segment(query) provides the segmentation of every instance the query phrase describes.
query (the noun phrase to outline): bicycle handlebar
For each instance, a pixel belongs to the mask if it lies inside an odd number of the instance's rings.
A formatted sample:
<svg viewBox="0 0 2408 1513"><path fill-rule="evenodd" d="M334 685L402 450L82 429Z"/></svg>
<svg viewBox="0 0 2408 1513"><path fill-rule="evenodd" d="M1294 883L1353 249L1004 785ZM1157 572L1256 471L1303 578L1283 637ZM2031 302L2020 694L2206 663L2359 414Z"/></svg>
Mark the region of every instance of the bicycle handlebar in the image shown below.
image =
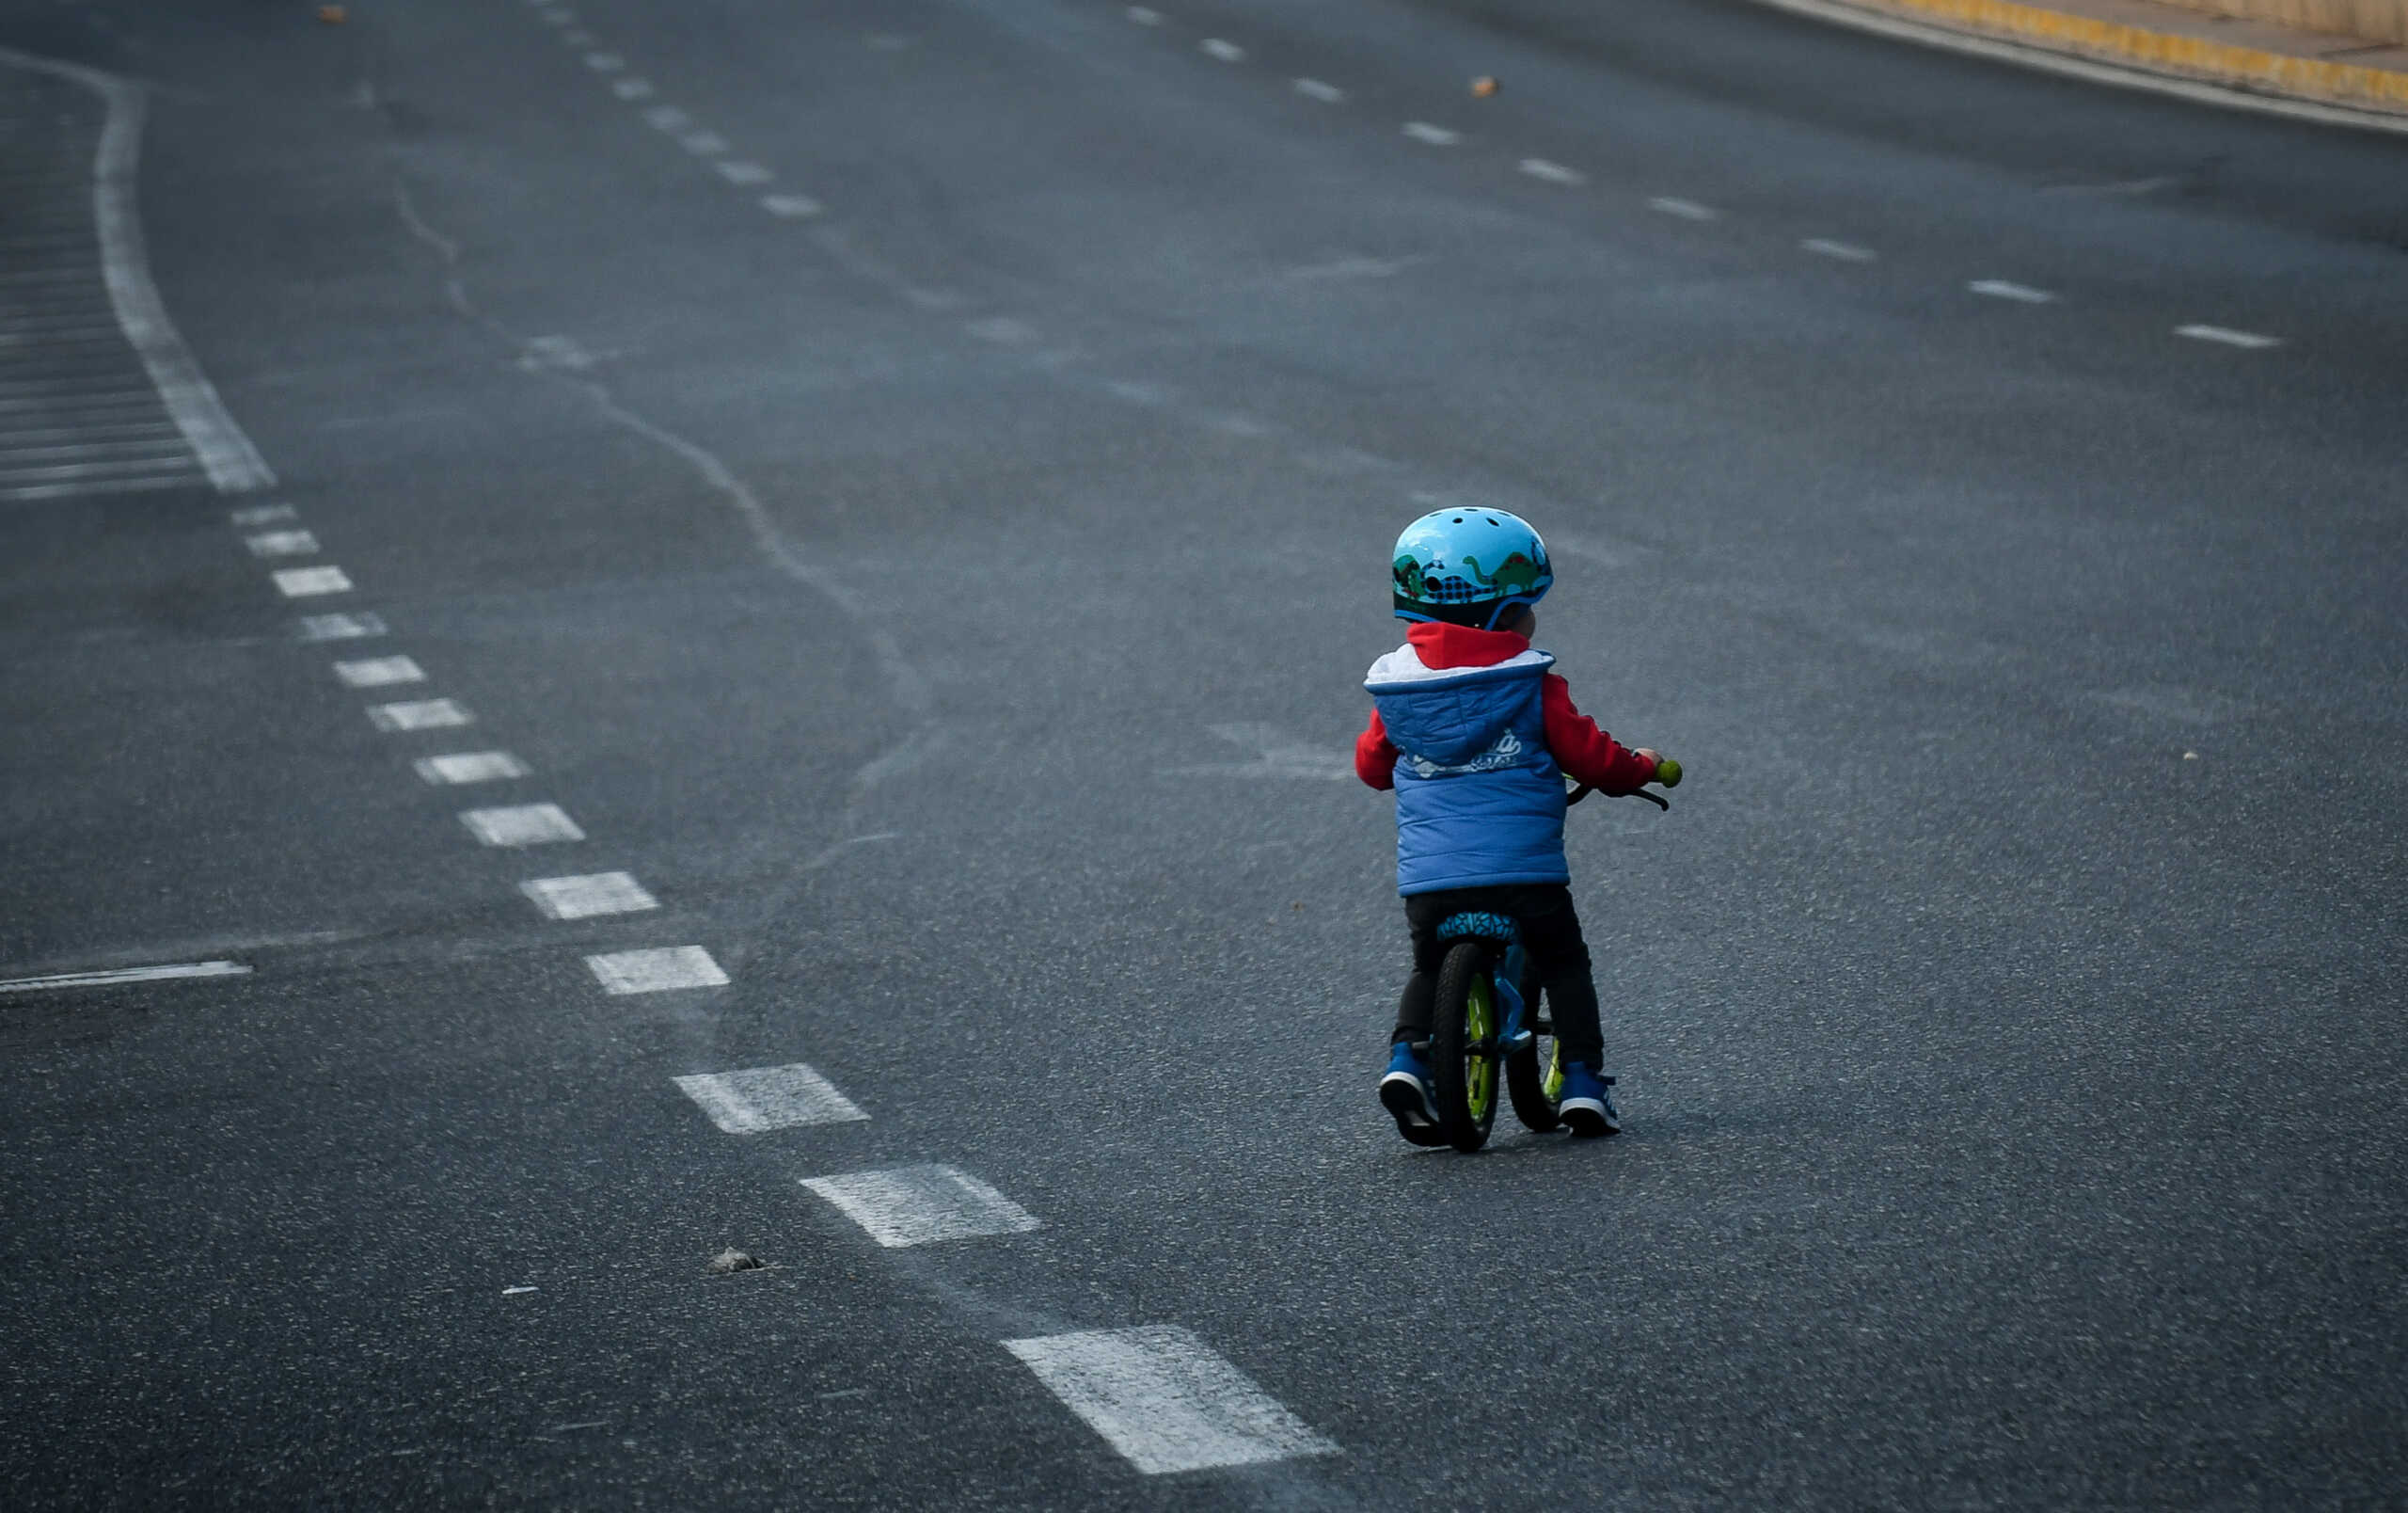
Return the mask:
<svg viewBox="0 0 2408 1513"><path fill-rule="evenodd" d="M1668 756L1658 758L1655 776L1650 780L1667 788L1678 786L1684 773L1679 761ZM1595 790L1588 784L1577 784L1566 796L1567 806L1577 804ZM1669 802L1655 794L1646 792L1642 789L1626 796L1641 798L1662 809L1669 809Z"/></svg>

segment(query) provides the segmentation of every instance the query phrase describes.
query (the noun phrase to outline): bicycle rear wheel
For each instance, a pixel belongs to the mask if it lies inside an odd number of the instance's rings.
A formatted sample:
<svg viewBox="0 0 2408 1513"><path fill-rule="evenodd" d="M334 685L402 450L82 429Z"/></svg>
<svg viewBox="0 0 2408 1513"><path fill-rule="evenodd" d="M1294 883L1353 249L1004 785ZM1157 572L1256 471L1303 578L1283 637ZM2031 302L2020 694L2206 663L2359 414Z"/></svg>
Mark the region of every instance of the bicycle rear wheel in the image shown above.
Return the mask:
<svg viewBox="0 0 2408 1513"><path fill-rule="evenodd" d="M1500 1010L1490 976L1492 954L1489 948L1473 941L1455 945L1443 959L1436 987L1431 1055L1434 1096L1441 1123L1450 1143L1465 1154L1480 1150L1490 1135L1498 1101Z"/></svg>
<svg viewBox="0 0 2408 1513"><path fill-rule="evenodd" d="M1507 1058L1505 1071L1510 1102L1518 1120L1532 1131L1546 1132L1560 1127L1559 1106L1562 1077L1560 1046L1552 1032L1552 1022L1541 1012L1542 981L1535 967L1526 969L1521 985L1527 1024L1537 1032L1531 1044Z"/></svg>

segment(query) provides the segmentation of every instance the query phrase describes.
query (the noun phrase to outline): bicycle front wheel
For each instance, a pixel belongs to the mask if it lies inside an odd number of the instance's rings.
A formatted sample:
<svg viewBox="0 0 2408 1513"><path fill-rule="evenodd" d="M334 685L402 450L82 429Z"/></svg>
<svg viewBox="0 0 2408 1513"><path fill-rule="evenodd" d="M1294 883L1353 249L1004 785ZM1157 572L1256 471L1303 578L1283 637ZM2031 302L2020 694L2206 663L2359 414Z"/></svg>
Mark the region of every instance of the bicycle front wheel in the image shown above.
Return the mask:
<svg viewBox="0 0 2408 1513"><path fill-rule="evenodd" d="M1494 1123L1499 1092L1501 1013L1491 978L1491 951L1480 944L1466 942L1454 946L1444 958L1436 985L1432 1051L1434 1091L1441 1123L1449 1141L1460 1152L1472 1153L1484 1145Z"/></svg>

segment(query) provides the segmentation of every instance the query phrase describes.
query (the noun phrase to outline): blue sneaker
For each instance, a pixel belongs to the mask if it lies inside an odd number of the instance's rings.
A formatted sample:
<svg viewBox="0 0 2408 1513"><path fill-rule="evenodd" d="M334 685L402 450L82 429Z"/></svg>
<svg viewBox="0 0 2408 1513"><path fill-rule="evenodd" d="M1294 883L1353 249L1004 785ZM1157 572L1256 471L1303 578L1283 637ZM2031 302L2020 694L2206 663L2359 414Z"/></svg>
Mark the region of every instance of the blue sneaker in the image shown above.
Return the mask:
<svg viewBox="0 0 2408 1513"><path fill-rule="evenodd" d="M1380 1103L1394 1116L1401 1136L1416 1145L1434 1145L1447 1143L1431 1095L1429 1068L1408 1042L1394 1043L1388 1065L1378 1086Z"/></svg>
<svg viewBox="0 0 2408 1513"><path fill-rule="evenodd" d="M1575 1135L1586 1137L1610 1136L1620 1132L1619 1117L1609 1091L1616 1079L1599 1076L1583 1062L1568 1061L1563 1065L1563 1080L1559 1107L1560 1117Z"/></svg>

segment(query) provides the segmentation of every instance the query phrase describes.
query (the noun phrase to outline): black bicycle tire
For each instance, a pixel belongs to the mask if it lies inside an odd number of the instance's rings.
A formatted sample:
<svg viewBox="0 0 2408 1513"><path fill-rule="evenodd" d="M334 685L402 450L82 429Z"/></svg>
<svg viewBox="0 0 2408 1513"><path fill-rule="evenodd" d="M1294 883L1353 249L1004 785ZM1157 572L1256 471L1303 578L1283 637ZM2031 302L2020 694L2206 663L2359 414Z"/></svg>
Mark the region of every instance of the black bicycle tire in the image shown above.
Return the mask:
<svg viewBox="0 0 2408 1513"><path fill-rule="evenodd" d="M1471 1114L1465 1073L1466 1021L1470 985L1477 977L1489 971L1490 952L1486 947L1467 940L1455 946L1444 956L1436 985L1432 1041L1433 1091L1442 1128L1456 1150L1469 1155L1484 1145L1494 1123L1496 1101L1492 1096L1487 1122L1475 1121Z"/></svg>
<svg viewBox="0 0 2408 1513"><path fill-rule="evenodd" d="M1545 1094L1545 1052L1552 1048L1552 1035L1539 1034L1529 1046L1508 1057L1505 1068L1506 1090L1517 1120L1533 1132L1550 1132L1562 1126L1557 1102ZM1521 986L1525 1006L1526 1024L1534 1026L1539 1022L1543 986L1534 966L1526 969Z"/></svg>

